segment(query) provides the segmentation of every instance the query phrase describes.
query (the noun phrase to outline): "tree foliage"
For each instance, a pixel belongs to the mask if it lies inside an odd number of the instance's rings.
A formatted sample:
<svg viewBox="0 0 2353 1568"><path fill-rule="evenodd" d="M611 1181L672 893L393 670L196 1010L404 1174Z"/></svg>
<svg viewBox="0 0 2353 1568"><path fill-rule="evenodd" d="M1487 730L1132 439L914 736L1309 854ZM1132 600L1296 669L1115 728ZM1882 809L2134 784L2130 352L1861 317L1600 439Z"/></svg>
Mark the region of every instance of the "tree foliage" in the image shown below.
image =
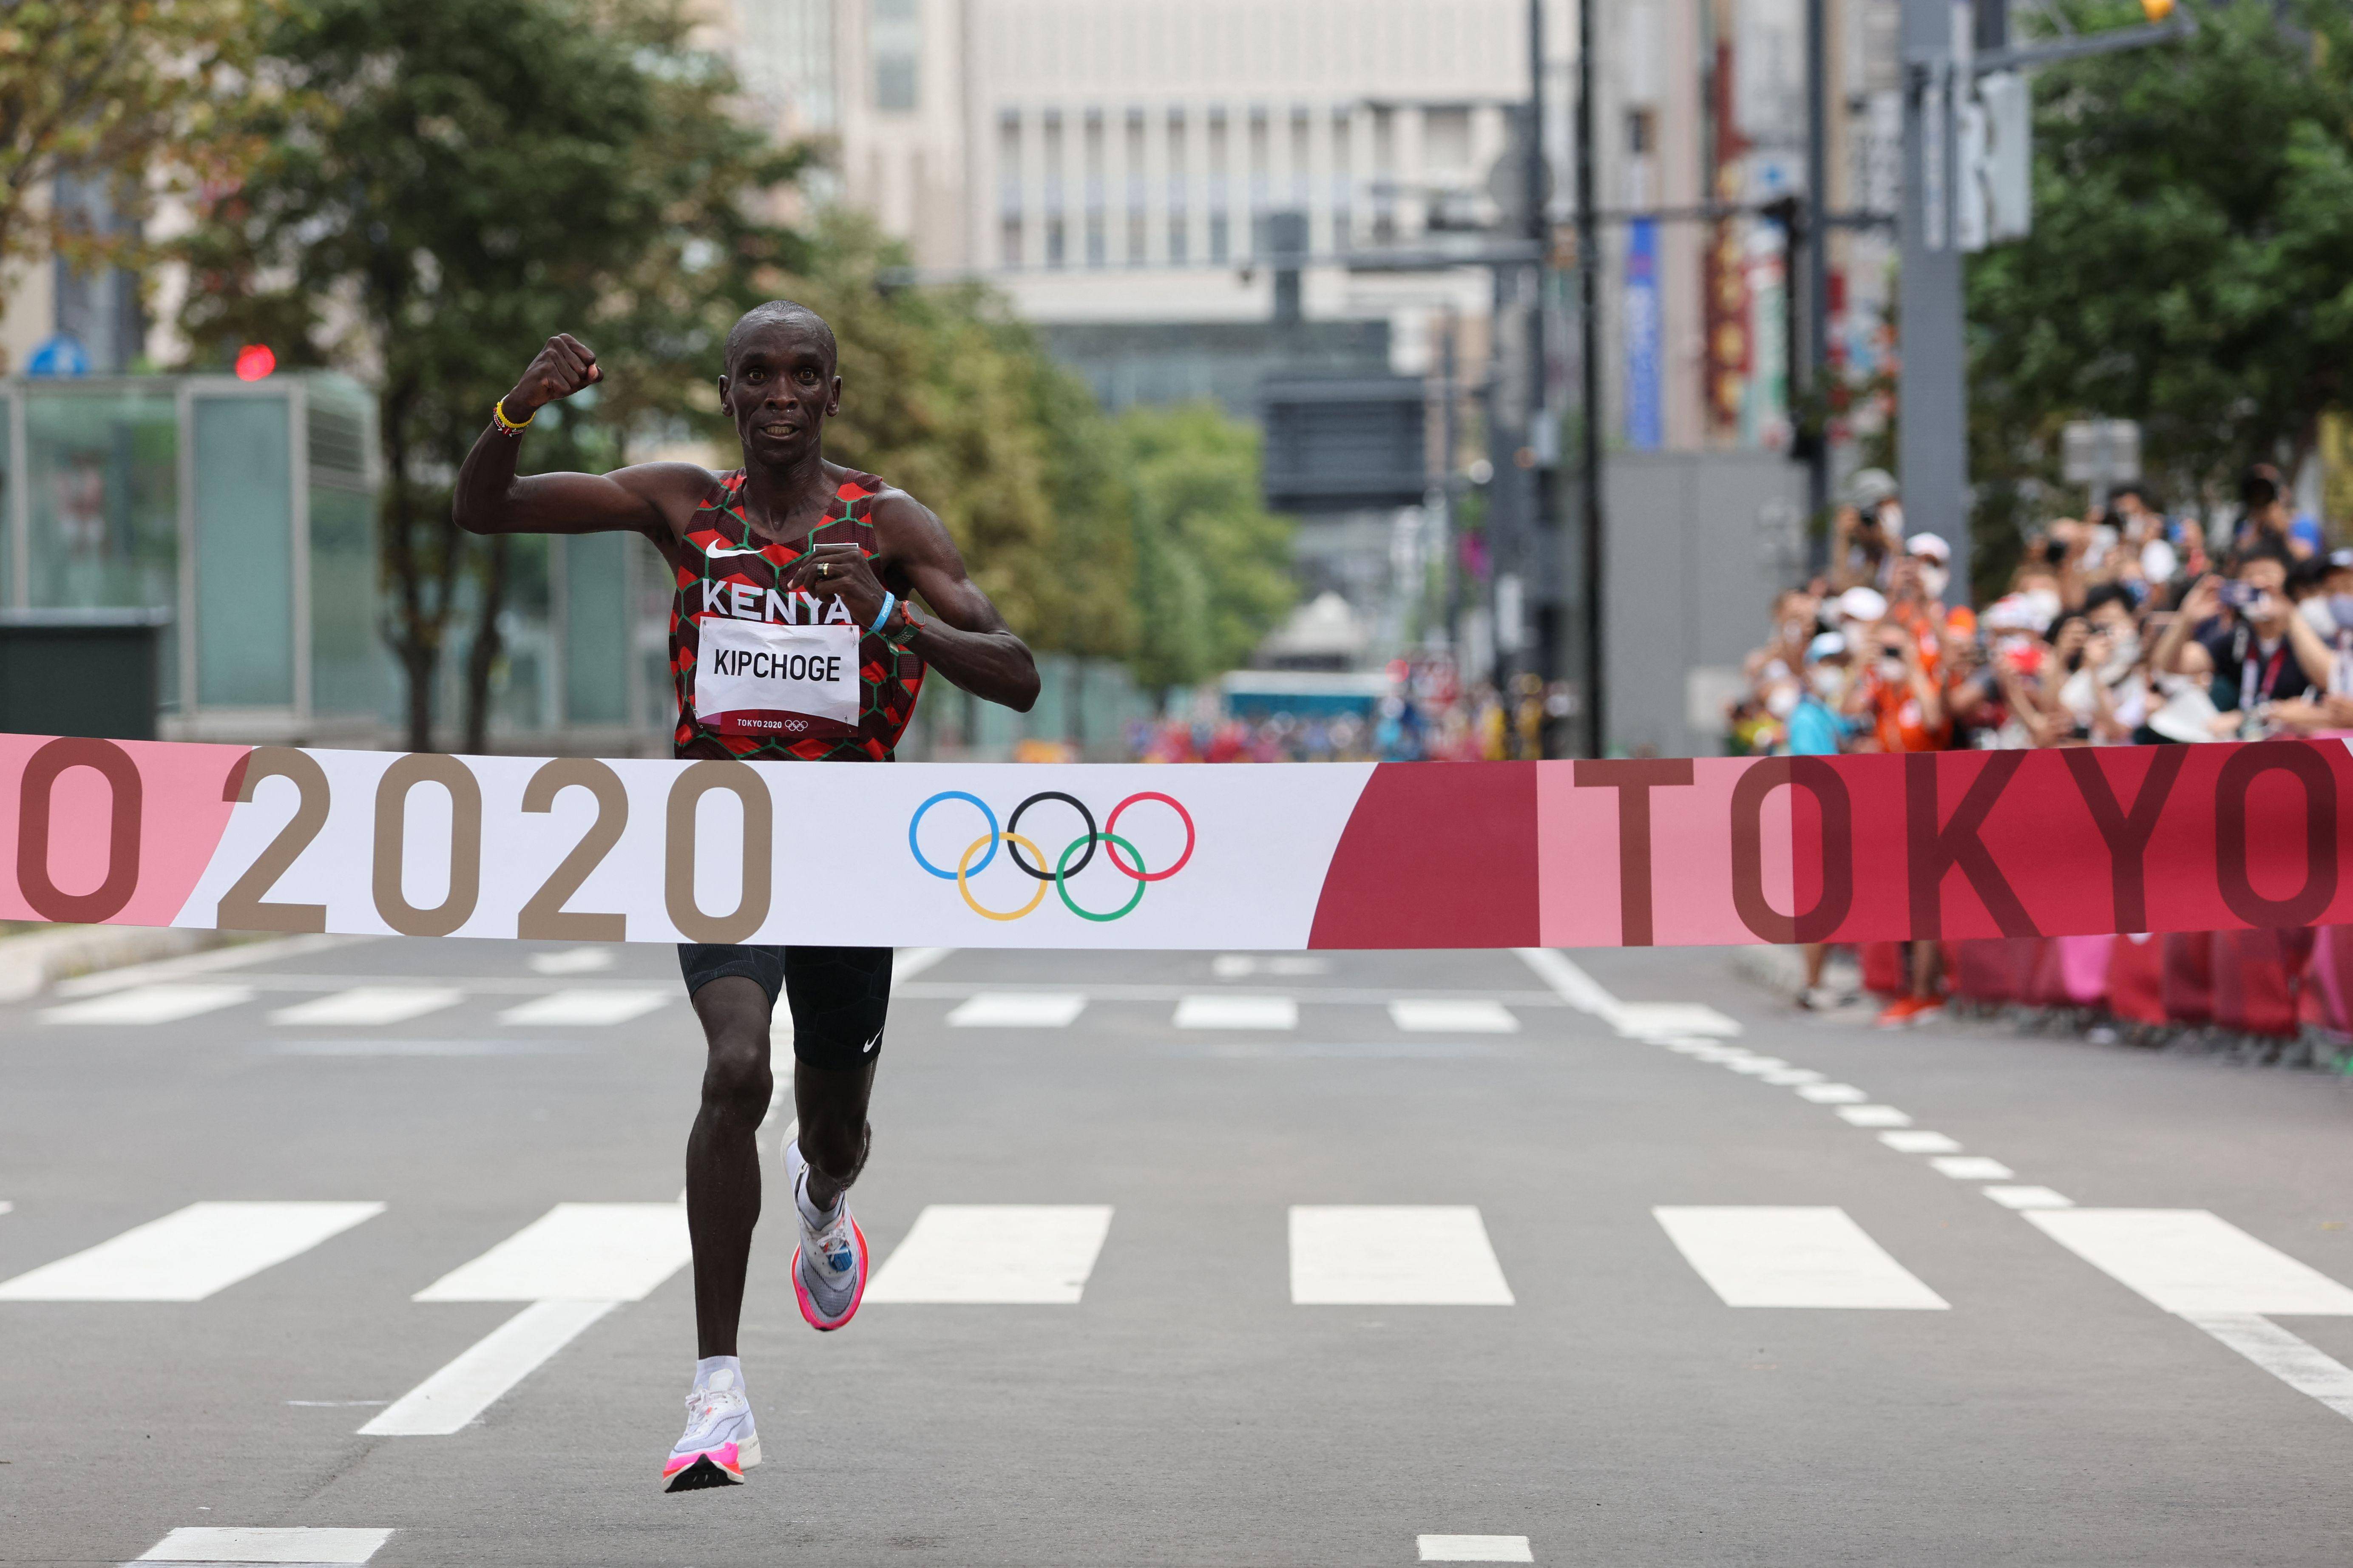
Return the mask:
<svg viewBox="0 0 2353 1568"><path fill-rule="evenodd" d="M2283 0L2279 5L2200 6L2198 32L2186 40L2051 67L2035 80L2035 218L2031 237L1974 258L1970 268L1974 472L1997 489L2053 468L2058 423L2090 415L2141 420L2146 462L2170 491L2210 489L2248 459L2300 455L2316 439L2320 415L2345 399L2353 343L2353 16L2316 0ZM2077 0L2065 12L2083 32L2139 21L2139 7L2116 0Z"/></svg>
<svg viewBox="0 0 2353 1568"><path fill-rule="evenodd" d="M276 89L255 77L256 44L277 10L277 0L13 0L0 7L0 289L9 264L56 252L82 267L132 258L136 231L93 227L85 213L50 199L60 175L109 184L117 212L137 215L155 195L229 179L259 148L245 121L251 97Z"/></svg>

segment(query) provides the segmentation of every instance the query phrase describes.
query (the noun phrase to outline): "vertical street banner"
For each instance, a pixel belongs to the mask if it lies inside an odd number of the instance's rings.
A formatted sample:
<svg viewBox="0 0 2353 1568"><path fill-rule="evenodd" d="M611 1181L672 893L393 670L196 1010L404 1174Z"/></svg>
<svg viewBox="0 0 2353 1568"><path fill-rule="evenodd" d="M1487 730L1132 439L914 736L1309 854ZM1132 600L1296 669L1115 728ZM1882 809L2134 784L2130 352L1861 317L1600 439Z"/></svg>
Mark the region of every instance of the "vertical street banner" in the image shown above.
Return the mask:
<svg viewBox="0 0 2353 1568"><path fill-rule="evenodd" d="M1852 757L1198 766L957 764L852 765L456 756L0 735L0 918L257 931L553 940L1153 949L1460 948L1834 942L2293 927L2353 922L2347 862L2353 752L2333 741Z"/></svg>

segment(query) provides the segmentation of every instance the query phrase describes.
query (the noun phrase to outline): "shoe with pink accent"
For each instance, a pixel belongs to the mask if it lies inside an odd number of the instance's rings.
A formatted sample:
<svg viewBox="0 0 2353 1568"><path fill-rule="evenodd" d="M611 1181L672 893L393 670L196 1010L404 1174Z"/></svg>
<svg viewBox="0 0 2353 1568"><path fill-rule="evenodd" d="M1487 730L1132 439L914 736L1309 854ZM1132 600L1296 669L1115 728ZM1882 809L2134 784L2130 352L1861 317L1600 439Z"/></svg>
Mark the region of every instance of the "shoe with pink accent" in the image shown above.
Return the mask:
<svg viewBox="0 0 2353 1568"><path fill-rule="evenodd" d="M809 1168L796 1139L787 1148L787 1170L801 1237L791 1266L796 1299L805 1321L822 1332L840 1328L854 1317L862 1300L868 1274L868 1244L849 1208L846 1194L839 1198L830 1215L813 1212L806 1193Z"/></svg>
<svg viewBox="0 0 2353 1568"><path fill-rule="evenodd" d="M744 1471L761 1462L760 1444L739 1373L723 1365L687 1396L688 1422L685 1432L665 1463L662 1474L666 1491L675 1492L743 1484Z"/></svg>

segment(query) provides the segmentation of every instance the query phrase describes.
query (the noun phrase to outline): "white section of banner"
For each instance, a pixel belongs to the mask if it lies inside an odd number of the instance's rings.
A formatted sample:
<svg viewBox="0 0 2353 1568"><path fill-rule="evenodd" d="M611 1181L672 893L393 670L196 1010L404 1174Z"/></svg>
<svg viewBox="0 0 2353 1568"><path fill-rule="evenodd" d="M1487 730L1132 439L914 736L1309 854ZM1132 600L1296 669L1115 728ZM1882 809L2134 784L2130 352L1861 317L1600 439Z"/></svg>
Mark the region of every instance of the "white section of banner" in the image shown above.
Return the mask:
<svg viewBox="0 0 2353 1568"><path fill-rule="evenodd" d="M764 914L748 931L712 931L744 899L745 805L727 787L682 797L673 829L672 796L695 763L660 760L456 759L480 793L479 824L423 758L386 784L400 753L309 751L324 778L322 825L301 843L295 781L260 776L249 802L235 805L220 844L174 924L205 929L222 924L221 902L323 906L327 932L516 938L524 910L541 897L584 841L615 826L590 786L541 784L540 810L524 810L526 793L543 769L608 769L628 803L617 837L560 902L562 912L619 915L623 941L1141 949L1298 949L1306 946L1325 872L1373 764L1249 767L1018 764L748 764L764 791L769 856ZM1074 800L1120 842L1093 845ZM675 896L691 896L685 918L703 930L684 933L671 910ZM247 875L265 855L285 864L273 880ZM406 792L379 812L380 785ZM990 814L998 831L1020 836L990 847ZM746 777L728 766L694 775Z"/></svg>

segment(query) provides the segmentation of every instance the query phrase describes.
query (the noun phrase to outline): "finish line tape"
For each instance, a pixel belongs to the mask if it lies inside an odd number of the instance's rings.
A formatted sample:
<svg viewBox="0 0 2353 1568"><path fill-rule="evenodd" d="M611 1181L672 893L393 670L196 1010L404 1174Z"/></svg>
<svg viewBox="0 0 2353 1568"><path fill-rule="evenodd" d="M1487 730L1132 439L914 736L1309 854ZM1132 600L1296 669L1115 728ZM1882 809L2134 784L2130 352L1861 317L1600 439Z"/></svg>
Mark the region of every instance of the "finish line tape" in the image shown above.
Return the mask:
<svg viewBox="0 0 2353 1568"><path fill-rule="evenodd" d="M2052 935L2353 923L2344 864L2353 752L2331 741L1854 757L1221 766L944 764L849 765L452 756L0 735L0 836L11 841L0 918L282 931L605 941L1165 949L1571 947Z"/></svg>

